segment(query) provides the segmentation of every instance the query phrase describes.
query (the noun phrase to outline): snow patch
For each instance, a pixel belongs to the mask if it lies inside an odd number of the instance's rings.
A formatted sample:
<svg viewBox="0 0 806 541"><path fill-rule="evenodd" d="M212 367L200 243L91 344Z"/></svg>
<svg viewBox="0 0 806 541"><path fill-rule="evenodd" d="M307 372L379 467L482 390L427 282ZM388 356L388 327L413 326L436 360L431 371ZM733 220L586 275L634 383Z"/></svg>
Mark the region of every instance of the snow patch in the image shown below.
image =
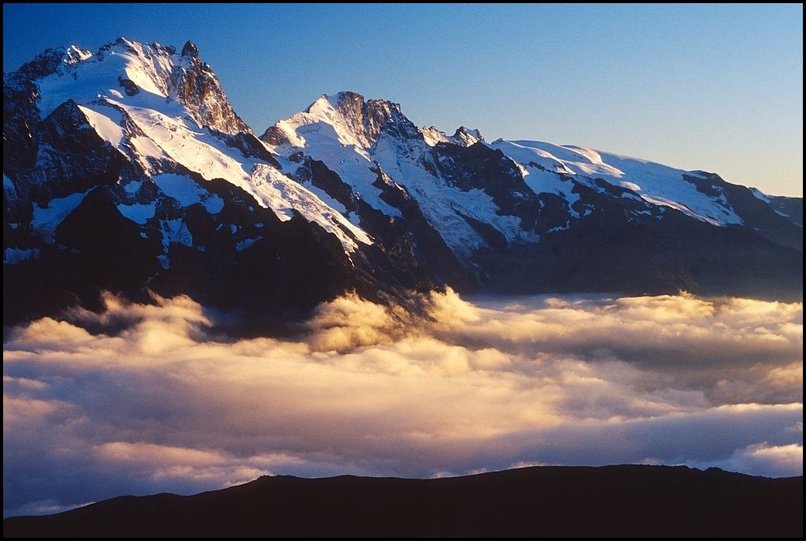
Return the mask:
<svg viewBox="0 0 806 541"><path fill-rule="evenodd" d="M40 250L36 248L31 248L25 249L21 248L9 247L4 249L4 258L3 260L4 264L15 265L29 260L38 259L40 255Z"/></svg>
<svg viewBox="0 0 806 541"><path fill-rule="evenodd" d="M621 181L620 183L619 181L619 186L625 189L630 190L636 192L640 192L642 188L638 185L632 182L626 181Z"/></svg>
<svg viewBox="0 0 806 541"><path fill-rule="evenodd" d="M136 203L128 205L124 204L118 204L117 208L121 215L133 222L134 222L140 225L146 225L147 221L153 218L156 212L157 202L153 200L153 202L144 204Z"/></svg>
<svg viewBox="0 0 806 541"><path fill-rule="evenodd" d="M142 185L142 181L138 180L128 182L124 187L124 190L127 194L132 195L136 194L139 190Z"/></svg>
<svg viewBox="0 0 806 541"><path fill-rule="evenodd" d="M181 206L186 207L200 202L208 212L212 214L218 214L223 209L224 205L223 199L217 195L210 193L200 186L192 179L184 175L168 174L154 175L153 180L163 193L179 202Z"/></svg>
<svg viewBox="0 0 806 541"><path fill-rule="evenodd" d="M357 249L356 240L365 244L372 244L372 239L361 229L354 225L335 209L325 203L305 187L291 180L275 168L264 164L257 164L252 177L254 189L259 201L273 210L276 215L283 221L290 220L297 212L308 221L316 223L321 226L327 231L336 235L345 247L350 251Z"/></svg>
<svg viewBox="0 0 806 541"><path fill-rule="evenodd" d="M3 176L3 194L4 202L7 203L17 198L17 193L16 188L12 180L4 173Z"/></svg>
<svg viewBox="0 0 806 541"><path fill-rule="evenodd" d="M117 110L110 107L94 106L87 106L77 105L85 116L90 124L101 138L109 142L116 148L121 149L124 138L124 133L121 127L123 118L121 113Z"/></svg>
<svg viewBox="0 0 806 541"><path fill-rule="evenodd" d="M573 191L576 181L557 173L545 170L532 164L526 166L518 164L520 168L523 178L528 187L536 194L548 193L560 196L567 202L569 212L573 218L580 218L579 212L572 207L581 199L580 194Z"/></svg>
<svg viewBox="0 0 806 541"><path fill-rule="evenodd" d="M172 219L168 220L160 220L160 227L162 234L162 240L163 250L166 254L171 243L184 245L188 247L193 247L193 238L186 224L180 219Z"/></svg>
<svg viewBox="0 0 806 541"><path fill-rule="evenodd" d="M340 202L331 197L327 192L309 182L303 184L305 188L315 195L326 204L340 213L346 216L347 212L346 207Z"/></svg>
<svg viewBox="0 0 806 541"><path fill-rule="evenodd" d="M42 235L44 239L50 242L52 241L55 230L59 225L83 200L90 191L74 193L64 197L52 199L46 207L40 207L36 204L33 205L33 216L31 222L31 227Z"/></svg>
<svg viewBox="0 0 806 541"><path fill-rule="evenodd" d="M753 186L750 190L753 196L754 196L758 199L768 204L771 203L771 199L765 194L758 189L754 187Z"/></svg>
<svg viewBox="0 0 806 541"><path fill-rule="evenodd" d="M242 251L246 249L252 245L260 239L260 237L250 237L236 242L235 247L236 251Z"/></svg>
<svg viewBox="0 0 806 541"><path fill-rule="evenodd" d="M691 209L676 201L669 199L643 194L640 196L644 201L657 206L663 206L675 209L688 215L693 215ZM713 225L721 225L719 221L708 217L698 216L700 220L710 223Z"/></svg>

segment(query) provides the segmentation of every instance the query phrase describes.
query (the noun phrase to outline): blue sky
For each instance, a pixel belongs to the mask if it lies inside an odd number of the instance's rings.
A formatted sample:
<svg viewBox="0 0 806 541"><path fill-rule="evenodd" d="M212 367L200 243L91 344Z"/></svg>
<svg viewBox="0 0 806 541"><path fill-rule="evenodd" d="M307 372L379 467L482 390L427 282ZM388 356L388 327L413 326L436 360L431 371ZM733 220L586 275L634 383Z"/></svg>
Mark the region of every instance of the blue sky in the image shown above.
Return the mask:
<svg viewBox="0 0 806 541"><path fill-rule="evenodd" d="M486 138L535 139L561 144L576 144L648 159L680 167L718 172L727 180L782 195L803 195L803 5L756 5L422 5L158 4L61 4L45 5L3 4L3 71L13 70L45 48L73 44L92 49L119 36L140 41L180 45L191 38L219 76L236 110L257 132L303 108L321 94L347 90L398 102L412 121L452 132L459 124L479 128Z"/></svg>

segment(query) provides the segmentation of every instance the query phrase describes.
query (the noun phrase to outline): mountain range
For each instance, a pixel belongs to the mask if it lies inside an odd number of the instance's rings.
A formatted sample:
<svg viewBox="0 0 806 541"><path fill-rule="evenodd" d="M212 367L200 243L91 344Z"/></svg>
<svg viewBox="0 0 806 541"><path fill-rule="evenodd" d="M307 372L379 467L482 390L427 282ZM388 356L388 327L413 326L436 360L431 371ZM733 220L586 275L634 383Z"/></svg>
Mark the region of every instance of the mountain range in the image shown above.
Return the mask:
<svg viewBox="0 0 806 541"><path fill-rule="evenodd" d="M779 197L727 182L715 173L685 170L591 149L526 140L485 140L479 131L460 126L452 135L411 123L398 104L346 92L322 96L300 112L257 134L239 117L224 93L219 79L191 41L181 48L119 39L93 52L79 48L49 49L4 78L3 192L4 320L7 324L53 314L72 306L99 307L104 290L135 301L185 294L257 329L285 330L320 302L350 291L372 300L413 304L414 293L449 286L461 292L528 294L551 292L610 292L629 295L687 292L703 295L736 295L782 299L802 299L803 198Z"/></svg>

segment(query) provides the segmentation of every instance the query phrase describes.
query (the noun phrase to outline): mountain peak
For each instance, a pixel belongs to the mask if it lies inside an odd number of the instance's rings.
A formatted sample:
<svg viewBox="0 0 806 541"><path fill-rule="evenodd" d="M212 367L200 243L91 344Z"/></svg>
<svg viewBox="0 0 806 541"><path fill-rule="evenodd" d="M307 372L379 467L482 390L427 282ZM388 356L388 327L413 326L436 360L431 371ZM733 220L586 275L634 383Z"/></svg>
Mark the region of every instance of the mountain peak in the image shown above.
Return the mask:
<svg viewBox="0 0 806 541"><path fill-rule="evenodd" d="M365 148L369 148L375 145L382 134L387 133L392 136L406 138L418 137L418 129L402 112L399 104L380 99L367 99L362 95L353 91L342 91L331 95L323 94L301 113L293 116L287 120L278 122L274 130L268 129L263 140L289 142L295 145L302 142L299 137L292 134L302 125L321 123L331 125L343 144L352 144Z"/></svg>
<svg viewBox="0 0 806 541"><path fill-rule="evenodd" d="M345 91L340 91L335 94L323 94L315 101L313 105L321 100L325 100L335 108L366 107L372 107L380 109L394 110L400 113L401 107L399 103L395 103L388 100L373 98L367 99L361 94L354 91L347 90Z"/></svg>
<svg viewBox="0 0 806 541"><path fill-rule="evenodd" d="M184 45L181 52L181 56L186 57L199 58L199 54L198 47L192 41L188 40Z"/></svg>
<svg viewBox="0 0 806 541"><path fill-rule="evenodd" d="M456 131L453 136L457 143L461 144L464 146L470 146L478 142L483 142L484 138L483 137L478 129L471 129L461 125Z"/></svg>
<svg viewBox="0 0 806 541"><path fill-rule="evenodd" d="M48 76L58 71L62 62L65 58L67 51L64 47L59 47L55 48L47 48L32 59L24 64L16 71L8 74L4 74L4 84L25 80L32 81Z"/></svg>
<svg viewBox="0 0 806 541"><path fill-rule="evenodd" d="M453 136L449 136L445 133L434 126L420 128L420 131L426 144L432 147L439 143L448 143L466 147L471 146L479 142L485 142L485 141L479 130L468 128L464 126L460 126L455 132Z"/></svg>
<svg viewBox="0 0 806 541"><path fill-rule="evenodd" d="M64 63L71 65L88 59L92 57L93 53L91 51L83 49L75 45L70 45L66 50L63 59Z"/></svg>
<svg viewBox="0 0 806 541"><path fill-rule="evenodd" d="M190 41L185 43L180 57L176 55L176 48L170 45L144 44L119 36L115 41L102 45L95 53L72 44L66 48L48 49L14 72L5 77L6 82L22 93L28 93L38 109L38 116L43 119L63 103L70 99L83 106L102 100L114 102L146 92L141 96L159 96L182 103L198 124L232 134L242 132L251 133L251 129L235 113L211 67L200 61L196 45ZM31 94L35 85L39 90Z"/></svg>
<svg viewBox="0 0 806 541"><path fill-rule="evenodd" d="M360 116L360 114L369 114L375 116L388 116L392 114L402 115L400 104L382 99L367 99L360 93L353 91L340 91L335 94L323 94L303 111L314 114L324 109L331 108L344 115L353 116Z"/></svg>
<svg viewBox="0 0 806 541"><path fill-rule="evenodd" d="M344 106L350 104L362 104L366 102L365 98L362 94L352 91L341 91L333 95L324 94L320 97L325 99L335 107Z"/></svg>

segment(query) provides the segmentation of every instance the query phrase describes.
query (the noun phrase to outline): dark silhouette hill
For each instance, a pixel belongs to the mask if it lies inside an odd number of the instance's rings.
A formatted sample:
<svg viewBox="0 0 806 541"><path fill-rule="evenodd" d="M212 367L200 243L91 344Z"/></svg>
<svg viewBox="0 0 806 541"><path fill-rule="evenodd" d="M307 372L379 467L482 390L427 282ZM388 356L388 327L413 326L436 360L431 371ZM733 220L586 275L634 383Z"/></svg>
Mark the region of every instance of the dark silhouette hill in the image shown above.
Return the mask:
<svg viewBox="0 0 806 541"><path fill-rule="evenodd" d="M120 497L56 515L36 517L12 517L4 520L3 537L318 537L497 537L572 536L665 537L688 536L753 537L803 537L803 477L771 479L711 469L703 471L680 467L648 466L610 466L606 467L535 467L462 477L424 480L344 476L318 479L305 479L288 476L262 477L247 484L191 496L165 494L143 497Z"/></svg>

